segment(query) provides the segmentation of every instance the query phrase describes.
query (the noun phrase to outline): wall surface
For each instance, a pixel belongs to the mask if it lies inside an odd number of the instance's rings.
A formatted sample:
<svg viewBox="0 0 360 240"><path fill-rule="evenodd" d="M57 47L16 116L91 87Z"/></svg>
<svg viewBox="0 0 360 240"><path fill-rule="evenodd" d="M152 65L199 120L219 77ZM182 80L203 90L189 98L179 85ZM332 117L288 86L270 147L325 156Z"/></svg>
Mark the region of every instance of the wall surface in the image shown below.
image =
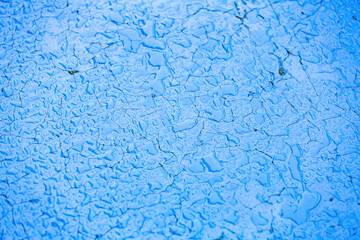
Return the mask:
<svg viewBox="0 0 360 240"><path fill-rule="evenodd" d="M205 0L139 1L67 0L46 1L0 0L0 239L273 239L360 239L360 2L355 0L300 0L296 1L274 0Z"/></svg>

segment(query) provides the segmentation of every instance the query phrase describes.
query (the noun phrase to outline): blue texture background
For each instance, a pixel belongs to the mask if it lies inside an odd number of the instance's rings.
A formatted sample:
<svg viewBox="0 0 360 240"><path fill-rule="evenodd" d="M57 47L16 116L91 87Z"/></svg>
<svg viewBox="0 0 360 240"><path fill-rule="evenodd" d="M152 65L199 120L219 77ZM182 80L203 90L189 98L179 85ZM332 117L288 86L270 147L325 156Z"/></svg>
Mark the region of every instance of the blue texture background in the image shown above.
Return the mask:
<svg viewBox="0 0 360 240"><path fill-rule="evenodd" d="M360 144L359 140L360 114L359 102L360 72L360 2L355 0L242 1L238 0L109 1L97 0L42 1L0 0L0 239L292 239L360 239Z"/></svg>

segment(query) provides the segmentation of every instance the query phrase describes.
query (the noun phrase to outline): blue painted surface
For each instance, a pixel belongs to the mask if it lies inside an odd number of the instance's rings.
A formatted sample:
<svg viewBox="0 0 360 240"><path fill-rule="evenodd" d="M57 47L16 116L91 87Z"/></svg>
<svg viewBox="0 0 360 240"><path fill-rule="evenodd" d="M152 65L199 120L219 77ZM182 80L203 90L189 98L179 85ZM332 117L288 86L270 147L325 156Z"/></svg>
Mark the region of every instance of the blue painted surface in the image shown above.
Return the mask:
<svg viewBox="0 0 360 240"><path fill-rule="evenodd" d="M360 1L273 1L110 1L3 1L0 8L0 239L272 239L360 239L360 151L359 133L360 39Z"/></svg>

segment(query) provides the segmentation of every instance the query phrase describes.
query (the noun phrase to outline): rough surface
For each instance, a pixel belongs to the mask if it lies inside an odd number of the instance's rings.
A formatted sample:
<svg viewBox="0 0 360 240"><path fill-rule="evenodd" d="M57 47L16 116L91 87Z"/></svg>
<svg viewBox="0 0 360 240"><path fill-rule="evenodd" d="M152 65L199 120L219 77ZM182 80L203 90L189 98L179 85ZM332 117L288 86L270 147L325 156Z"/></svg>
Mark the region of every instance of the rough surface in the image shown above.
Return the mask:
<svg viewBox="0 0 360 240"><path fill-rule="evenodd" d="M50 1L0 0L0 239L234 239L360 239L360 145L359 138L360 116L359 98L360 76L360 4L357 0L241 1L213 0L203 1L182 0L162 1Z"/></svg>

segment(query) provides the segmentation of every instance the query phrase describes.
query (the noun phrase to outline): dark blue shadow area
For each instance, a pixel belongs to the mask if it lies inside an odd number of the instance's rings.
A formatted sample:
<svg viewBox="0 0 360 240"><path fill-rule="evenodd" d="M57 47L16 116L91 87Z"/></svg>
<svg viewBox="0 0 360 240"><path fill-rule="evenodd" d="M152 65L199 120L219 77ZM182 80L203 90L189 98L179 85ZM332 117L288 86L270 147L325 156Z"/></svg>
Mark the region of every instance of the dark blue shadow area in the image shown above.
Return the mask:
<svg viewBox="0 0 360 240"><path fill-rule="evenodd" d="M301 0L297 1L254 0L180 1L94 1L90 0L48 1L0 1L0 239L317 239L360 239L360 100L360 1Z"/></svg>

